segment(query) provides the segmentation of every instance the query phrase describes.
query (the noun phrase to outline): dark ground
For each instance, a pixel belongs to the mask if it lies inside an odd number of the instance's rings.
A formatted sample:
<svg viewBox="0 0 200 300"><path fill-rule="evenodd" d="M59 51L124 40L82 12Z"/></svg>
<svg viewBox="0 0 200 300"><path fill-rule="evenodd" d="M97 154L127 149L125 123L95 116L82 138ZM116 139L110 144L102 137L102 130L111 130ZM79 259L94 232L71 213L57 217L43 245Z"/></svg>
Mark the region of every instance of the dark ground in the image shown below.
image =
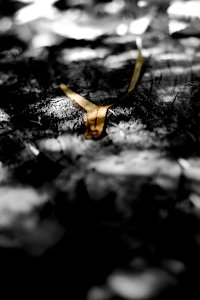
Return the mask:
<svg viewBox="0 0 200 300"><path fill-rule="evenodd" d="M149 1L151 8L156 2L158 7L157 16L143 36L143 53L145 61L142 75L136 89L126 100L108 112L104 138L97 140L84 140L84 112L63 94L58 85L62 82L67 83L73 90L97 104L108 104L120 98L127 89L137 53L134 34L119 36L112 32L106 32L93 39L81 39L53 34L45 22L40 24L35 21L19 26L13 23L10 29L1 29L0 42L0 252L1 291L6 290L5 299L13 294L17 297L38 297L75 300L154 299L199 299L200 257L200 94L200 66L199 62L200 44L198 33L192 31L169 35L168 26L170 19L167 13L168 1ZM77 5L72 11L71 2L59 1L61 12L89 11L92 29L95 23L91 16L100 20L100 28L104 28L106 14L98 18L97 3L90 7ZM0 0L2 18L0 22L11 20L22 3ZM128 0L123 12L107 26L111 26L123 16L133 16L146 13ZM31 41L42 32L53 37L53 44L39 47Z"/></svg>

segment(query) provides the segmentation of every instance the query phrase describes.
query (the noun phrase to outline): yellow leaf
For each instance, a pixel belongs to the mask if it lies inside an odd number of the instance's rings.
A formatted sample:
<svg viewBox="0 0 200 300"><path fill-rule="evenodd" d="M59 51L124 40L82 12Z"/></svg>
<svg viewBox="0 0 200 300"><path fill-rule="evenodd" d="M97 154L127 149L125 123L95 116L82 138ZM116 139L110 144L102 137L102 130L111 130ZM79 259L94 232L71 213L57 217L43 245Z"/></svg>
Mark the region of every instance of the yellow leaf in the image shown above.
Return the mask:
<svg viewBox="0 0 200 300"><path fill-rule="evenodd" d="M110 106L110 105L108 106L99 106L97 109L87 112L86 117L86 128L85 137L90 139L91 138L97 138L101 137L104 129L105 121L107 113L107 111Z"/></svg>
<svg viewBox="0 0 200 300"><path fill-rule="evenodd" d="M144 59L142 55L141 51L140 49L137 57L136 62L136 63L134 68L132 77L129 85L128 92L129 93L133 91L137 83L140 76L142 67L144 62Z"/></svg>
<svg viewBox="0 0 200 300"><path fill-rule="evenodd" d="M60 87L63 91L70 99L74 101L87 112L86 115L86 119L85 123L86 127L85 137L88 138L97 138L101 136L103 132L107 111L108 109L111 105L103 106L99 106L94 104L88 100L76 93L72 91L69 87L62 83L61 85L60 83Z"/></svg>
<svg viewBox="0 0 200 300"><path fill-rule="evenodd" d="M129 93L131 93L135 88L141 73L141 71L144 61L141 50L139 50L138 57L137 57L135 65L127 93L118 101L112 104L106 106L102 106L96 105L80 95L74 92L66 85L62 83L61 82L60 87L63 91L67 97L74 101L82 108L86 111L86 115L85 126L86 124L85 138L92 139L90 138L96 139L101 137L105 126L105 122L108 109L115 105L119 102L125 99Z"/></svg>
<svg viewBox="0 0 200 300"><path fill-rule="evenodd" d="M60 87L66 95L67 96L72 100L73 100L81 106L84 110L89 111L97 108L99 106L97 106L91 102L80 95L74 92L66 85L62 83L61 82Z"/></svg>

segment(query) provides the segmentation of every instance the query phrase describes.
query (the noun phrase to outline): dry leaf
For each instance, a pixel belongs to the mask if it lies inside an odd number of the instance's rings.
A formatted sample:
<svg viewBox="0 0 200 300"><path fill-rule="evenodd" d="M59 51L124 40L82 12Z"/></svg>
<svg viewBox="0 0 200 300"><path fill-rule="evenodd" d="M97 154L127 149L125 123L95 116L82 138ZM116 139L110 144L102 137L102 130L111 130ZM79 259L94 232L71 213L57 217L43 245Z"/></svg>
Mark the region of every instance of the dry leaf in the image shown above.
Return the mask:
<svg viewBox="0 0 200 300"><path fill-rule="evenodd" d="M138 55L136 62L133 72L133 73L130 84L128 89L128 93L129 93L133 91L137 83L140 76L141 71L144 61L144 59L142 55L142 54L140 49Z"/></svg>
<svg viewBox="0 0 200 300"><path fill-rule="evenodd" d="M114 103L106 106L102 106L96 105L80 95L74 92L66 85L62 83L61 82L60 87L63 91L67 97L74 101L81 107L86 111L86 118L85 123L86 127L85 138L92 139L90 138L96 139L101 137L102 136L105 124L106 117L108 109L115 105L120 101L126 98L134 89L135 88L141 73L141 71L144 61L141 50L139 50L138 57L137 57L135 65L127 93L117 102Z"/></svg>
<svg viewBox="0 0 200 300"><path fill-rule="evenodd" d="M86 128L85 137L88 138L97 138L101 136L103 132L107 111L108 109L111 105L103 106L99 106L94 104L88 100L72 91L69 87L62 83L60 86L63 91L69 98L73 100L86 111L86 118L85 122Z"/></svg>
<svg viewBox="0 0 200 300"><path fill-rule="evenodd" d="M135 64L133 71L133 72L128 89L124 96L121 98L116 102L111 105L112 106L116 105L117 104L126 98L135 88L138 82L144 62L144 60L141 49L141 43L140 38L137 43L138 45L139 51Z"/></svg>

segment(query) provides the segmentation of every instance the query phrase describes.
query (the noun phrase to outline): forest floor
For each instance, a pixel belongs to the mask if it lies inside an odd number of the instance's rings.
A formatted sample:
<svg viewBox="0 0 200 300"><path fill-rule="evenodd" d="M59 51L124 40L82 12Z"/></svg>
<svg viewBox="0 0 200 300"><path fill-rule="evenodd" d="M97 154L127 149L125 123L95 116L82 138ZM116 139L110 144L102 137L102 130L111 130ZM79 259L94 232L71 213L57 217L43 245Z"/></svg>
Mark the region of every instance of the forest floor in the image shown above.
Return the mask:
<svg viewBox="0 0 200 300"><path fill-rule="evenodd" d="M134 35L103 34L95 39L75 39L67 37L51 46L41 47L38 51L27 49L25 43L14 35L2 34L0 38L0 175L0 252L1 282L8 296L15 283L14 294L27 296L25 287L29 288L30 294L57 297L75 300L148 299L163 299L178 298L199 299L200 257L200 66L200 41L197 34L173 36L167 32L169 18L165 10L161 10L143 37L143 55L145 61L142 74L136 88L126 99L108 111L104 136L98 140L85 139L84 111L63 93L59 86L61 82L68 84L72 90L96 104L103 105L114 102L126 92L138 52Z"/></svg>

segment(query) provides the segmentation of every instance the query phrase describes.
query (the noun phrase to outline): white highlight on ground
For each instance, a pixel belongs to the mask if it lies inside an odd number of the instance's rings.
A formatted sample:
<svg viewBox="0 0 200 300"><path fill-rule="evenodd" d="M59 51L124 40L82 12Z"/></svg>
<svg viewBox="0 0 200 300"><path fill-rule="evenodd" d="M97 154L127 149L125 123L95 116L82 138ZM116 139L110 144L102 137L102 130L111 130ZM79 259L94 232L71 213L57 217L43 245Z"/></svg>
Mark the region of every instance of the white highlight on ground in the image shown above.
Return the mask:
<svg viewBox="0 0 200 300"><path fill-rule="evenodd" d="M52 19L55 15L57 11L58 10L54 7L53 6L53 2L54 4L55 0L42 0L44 1L38 0L32 0L33 3L19 10L16 14L16 22L19 24L23 24L27 22L29 22L42 17L44 18L48 18Z"/></svg>
<svg viewBox="0 0 200 300"><path fill-rule="evenodd" d="M194 0L192 1L174 1L169 7L167 11L170 16L173 16L189 18L200 18L200 1Z"/></svg>

